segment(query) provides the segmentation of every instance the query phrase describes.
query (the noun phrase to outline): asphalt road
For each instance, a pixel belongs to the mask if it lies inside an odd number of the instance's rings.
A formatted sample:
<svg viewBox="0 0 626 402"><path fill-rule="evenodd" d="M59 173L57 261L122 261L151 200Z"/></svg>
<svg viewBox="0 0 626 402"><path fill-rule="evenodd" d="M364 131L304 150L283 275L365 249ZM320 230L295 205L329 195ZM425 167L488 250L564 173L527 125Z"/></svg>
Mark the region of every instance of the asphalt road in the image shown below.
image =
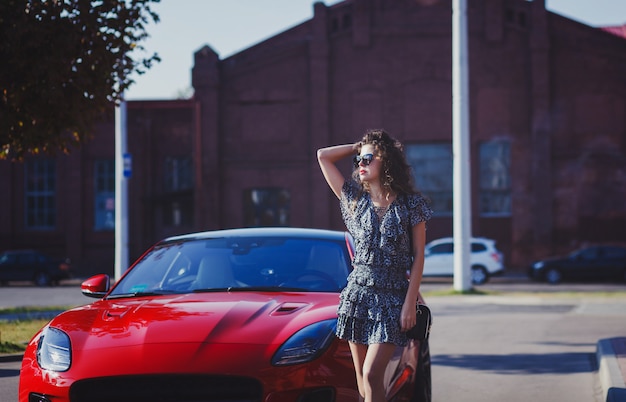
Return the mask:
<svg viewBox="0 0 626 402"><path fill-rule="evenodd" d="M601 400L594 352L599 339L626 335L626 294L609 298L592 296L565 297L560 295L542 296L525 295L511 296L471 296L431 297L428 301L435 317L431 340L434 402L460 401L465 402L503 401L512 402L542 401L595 402Z"/></svg>
<svg viewBox="0 0 626 402"><path fill-rule="evenodd" d="M0 402L17 402L18 393L19 373L21 362L4 362L0 361Z"/></svg>
<svg viewBox="0 0 626 402"><path fill-rule="evenodd" d="M555 286L503 280L483 286L478 289L496 292L495 295L431 296L426 299L433 311L434 323L430 340L433 368L433 402L480 402L501 401L514 402L541 401L600 402L600 390L594 353L598 339L617 337L626 335L626 285L600 284L595 285L569 284ZM79 305L91 302L74 286L41 289L25 286L21 287L0 288L0 308L10 305ZM19 376L19 362L0 362L0 402L16 402ZM450 289L451 281L428 281L422 286L425 292Z"/></svg>

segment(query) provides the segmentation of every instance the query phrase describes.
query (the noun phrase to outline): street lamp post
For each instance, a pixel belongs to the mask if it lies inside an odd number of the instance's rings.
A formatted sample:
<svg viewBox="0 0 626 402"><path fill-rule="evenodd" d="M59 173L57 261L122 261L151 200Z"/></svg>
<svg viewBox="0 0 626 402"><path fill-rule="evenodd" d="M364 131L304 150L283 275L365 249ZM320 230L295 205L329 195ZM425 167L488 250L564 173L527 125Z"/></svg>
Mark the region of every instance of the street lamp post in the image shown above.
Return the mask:
<svg viewBox="0 0 626 402"><path fill-rule="evenodd" d="M469 115L468 51L467 30L467 9L466 0L453 0L452 27L452 93L453 115L453 218L454 244L454 273L453 286L456 291L466 291L471 289L470 272L470 252L471 222L471 195Z"/></svg>
<svg viewBox="0 0 626 402"><path fill-rule="evenodd" d="M126 107L126 100L122 100L115 110L115 259L114 274L115 280L119 279L128 265L128 178L130 177L131 167L130 155L127 152L127 143L126 138L127 130Z"/></svg>

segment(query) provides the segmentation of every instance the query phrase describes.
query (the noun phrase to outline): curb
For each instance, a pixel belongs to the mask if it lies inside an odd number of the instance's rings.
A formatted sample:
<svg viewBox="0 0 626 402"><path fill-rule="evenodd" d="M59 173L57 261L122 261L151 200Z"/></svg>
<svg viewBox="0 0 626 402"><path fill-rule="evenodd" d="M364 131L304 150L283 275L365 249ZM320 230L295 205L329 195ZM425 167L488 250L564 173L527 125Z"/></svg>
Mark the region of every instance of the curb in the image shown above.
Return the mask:
<svg viewBox="0 0 626 402"><path fill-rule="evenodd" d="M16 353L12 354L4 354L0 355L0 362L4 363L7 362L16 362L21 361L23 357L23 353Z"/></svg>
<svg viewBox="0 0 626 402"><path fill-rule="evenodd" d="M602 339L597 342L596 356L597 360L599 377L602 390L602 401L609 402L622 402L626 401L626 385L625 383L626 373L622 373L618 359L626 359L626 356L618 356L613 347L613 341L625 342L626 338L610 338L608 339Z"/></svg>

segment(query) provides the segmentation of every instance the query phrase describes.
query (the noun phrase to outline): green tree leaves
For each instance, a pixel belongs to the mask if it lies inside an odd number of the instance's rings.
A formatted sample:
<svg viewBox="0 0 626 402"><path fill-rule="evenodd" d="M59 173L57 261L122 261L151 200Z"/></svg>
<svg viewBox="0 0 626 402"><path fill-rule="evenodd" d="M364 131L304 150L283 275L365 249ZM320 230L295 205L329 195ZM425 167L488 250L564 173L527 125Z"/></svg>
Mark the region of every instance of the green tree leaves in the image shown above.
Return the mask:
<svg viewBox="0 0 626 402"><path fill-rule="evenodd" d="M146 27L151 21L158 22L159 18L149 7L160 0L1 0L0 5L0 159L21 160L26 154L66 152L89 138L95 123L113 111L114 102L119 102L124 92L133 82L132 73L142 74L160 59L156 54L147 56L140 42L148 37ZM139 57L131 57L139 52Z"/></svg>

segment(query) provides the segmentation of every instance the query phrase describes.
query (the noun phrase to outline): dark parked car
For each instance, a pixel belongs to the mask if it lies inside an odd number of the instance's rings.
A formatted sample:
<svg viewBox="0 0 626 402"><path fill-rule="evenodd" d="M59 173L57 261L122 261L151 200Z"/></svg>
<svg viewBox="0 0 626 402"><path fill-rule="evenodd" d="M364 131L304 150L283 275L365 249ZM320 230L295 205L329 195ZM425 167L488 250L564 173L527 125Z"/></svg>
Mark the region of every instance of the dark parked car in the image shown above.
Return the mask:
<svg viewBox="0 0 626 402"><path fill-rule="evenodd" d="M31 281L39 286L45 286L58 283L60 280L69 278L71 274L69 259L56 260L40 252L33 250L11 250L0 253L0 284L5 284L11 281Z"/></svg>
<svg viewBox="0 0 626 402"><path fill-rule="evenodd" d="M552 284L556 284L564 280L588 280L592 281L603 280L611 280L626 281L626 248L617 246L593 246L574 251L568 256L550 258L533 263L529 270L529 277L534 280L545 281Z"/></svg>
<svg viewBox="0 0 626 402"><path fill-rule="evenodd" d="M359 402L359 397L351 355L347 342L334 336L340 294L351 268L352 238L345 232L290 228L247 228L198 233L164 239L151 248L112 286L109 276L103 274L87 279L82 285L83 294L100 299L91 304L69 310L52 319L30 342L25 352L20 373L19 402L58 402L72 401L159 402L194 401ZM406 347L398 347L385 372L387 401L431 402L430 357L428 343L411 340Z"/></svg>

